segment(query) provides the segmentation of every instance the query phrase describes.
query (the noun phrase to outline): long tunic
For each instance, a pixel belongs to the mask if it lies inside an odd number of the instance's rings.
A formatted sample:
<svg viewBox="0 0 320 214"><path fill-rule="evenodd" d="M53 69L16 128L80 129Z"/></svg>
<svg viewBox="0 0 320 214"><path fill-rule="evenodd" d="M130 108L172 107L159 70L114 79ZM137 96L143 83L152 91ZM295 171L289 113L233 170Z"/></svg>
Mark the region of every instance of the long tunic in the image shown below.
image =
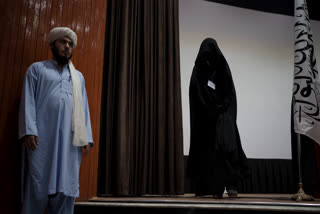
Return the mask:
<svg viewBox="0 0 320 214"><path fill-rule="evenodd" d="M27 153L26 173L25 177L30 177L35 197L42 198L49 194L54 194L60 191L67 196L75 197L79 197L79 172L81 160L81 148L72 145L73 134L72 127L72 111L73 107L72 88L72 81L68 66L67 64L61 70L53 59L32 64L28 69L25 76L19 114L19 139L26 135L33 135L38 136L39 145L35 151L28 150ZM83 75L77 70L81 84L86 125L88 137L88 142L93 143L88 103Z"/></svg>

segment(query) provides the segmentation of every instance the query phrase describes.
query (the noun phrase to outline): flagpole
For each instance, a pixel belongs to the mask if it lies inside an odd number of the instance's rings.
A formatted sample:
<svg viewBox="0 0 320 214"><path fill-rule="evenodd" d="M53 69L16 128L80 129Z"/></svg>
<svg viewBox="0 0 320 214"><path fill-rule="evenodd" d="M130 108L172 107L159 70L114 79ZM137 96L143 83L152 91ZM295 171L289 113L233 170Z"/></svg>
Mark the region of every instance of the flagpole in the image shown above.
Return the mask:
<svg viewBox="0 0 320 214"><path fill-rule="evenodd" d="M298 201L296 202L303 201L312 201L315 199L311 196L306 194L303 189L302 176L301 158L301 138L299 133L297 133L297 142L298 162L299 180L299 185L298 183L299 188L298 192L294 195L293 195L291 199L294 200Z"/></svg>

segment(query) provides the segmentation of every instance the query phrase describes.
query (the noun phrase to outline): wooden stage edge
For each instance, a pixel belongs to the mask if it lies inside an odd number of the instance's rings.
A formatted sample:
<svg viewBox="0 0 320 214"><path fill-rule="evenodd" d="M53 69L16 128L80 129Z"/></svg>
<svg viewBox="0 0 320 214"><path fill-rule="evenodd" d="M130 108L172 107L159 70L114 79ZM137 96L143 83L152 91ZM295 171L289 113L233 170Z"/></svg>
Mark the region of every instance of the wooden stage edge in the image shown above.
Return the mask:
<svg viewBox="0 0 320 214"><path fill-rule="evenodd" d="M194 194L184 194L186 195L168 196L146 195L138 197L95 197L86 202L76 202L75 205L79 207L83 206L106 207L123 207L128 208L132 207L139 208L166 208L207 209L231 210L264 211L282 211L289 212L287 211L313 213L320 213L320 199L315 199L315 201L307 201L297 202L291 199L292 195L286 194L239 194L238 197L230 198L226 195L224 195L223 199L214 199L211 197L195 197Z"/></svg>

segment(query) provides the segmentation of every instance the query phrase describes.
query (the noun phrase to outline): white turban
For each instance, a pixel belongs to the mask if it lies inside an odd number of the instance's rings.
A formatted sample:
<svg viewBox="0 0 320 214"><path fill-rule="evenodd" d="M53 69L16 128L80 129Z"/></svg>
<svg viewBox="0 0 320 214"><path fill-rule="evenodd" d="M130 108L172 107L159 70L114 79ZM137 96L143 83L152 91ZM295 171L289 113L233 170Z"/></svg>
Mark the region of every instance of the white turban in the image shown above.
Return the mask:
<svg viewBox="0 0 320 214"><path fill-rule="evenodd" d="M71 39L73 43L73 47L71 48L75 48L77 44L77 36L74 31L73 32L70 28L64 27L56 27L51 30L49 34L49 45L58 39L62 38L66 36Z"/></svg>

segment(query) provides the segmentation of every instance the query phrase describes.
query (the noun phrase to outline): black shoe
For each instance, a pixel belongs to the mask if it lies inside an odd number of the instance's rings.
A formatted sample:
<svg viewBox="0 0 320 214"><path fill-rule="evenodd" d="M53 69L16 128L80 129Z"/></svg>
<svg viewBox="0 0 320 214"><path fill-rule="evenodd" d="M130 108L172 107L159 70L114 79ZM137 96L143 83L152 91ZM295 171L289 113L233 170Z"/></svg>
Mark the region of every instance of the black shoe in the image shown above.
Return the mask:
<svg viewBox="0 0 320 214"><path fill-rule="evenodd" d="M227 190L228 197L237 197L238 193L238 192L235 188L231 188Z"/></svg>
<svg viewBox="0 0 320 214"><path fill-rule="evenodd" d="M213 198L216 199L222 199L223 197L223 195L221 194L213 194Z"/></svg>
<svg viewBox="0 0 320 214"><path fill-rule="evenodd" d="M205 195L200 193L195 193L195 197L200 197Z"/></svg>
<svg viewBox="0 0 320 214"><path fill-rule="evenodd" d="M195 197L202 197L207 196L212 194L211 192L211 194L207 192L195 192Z"/></svg>

